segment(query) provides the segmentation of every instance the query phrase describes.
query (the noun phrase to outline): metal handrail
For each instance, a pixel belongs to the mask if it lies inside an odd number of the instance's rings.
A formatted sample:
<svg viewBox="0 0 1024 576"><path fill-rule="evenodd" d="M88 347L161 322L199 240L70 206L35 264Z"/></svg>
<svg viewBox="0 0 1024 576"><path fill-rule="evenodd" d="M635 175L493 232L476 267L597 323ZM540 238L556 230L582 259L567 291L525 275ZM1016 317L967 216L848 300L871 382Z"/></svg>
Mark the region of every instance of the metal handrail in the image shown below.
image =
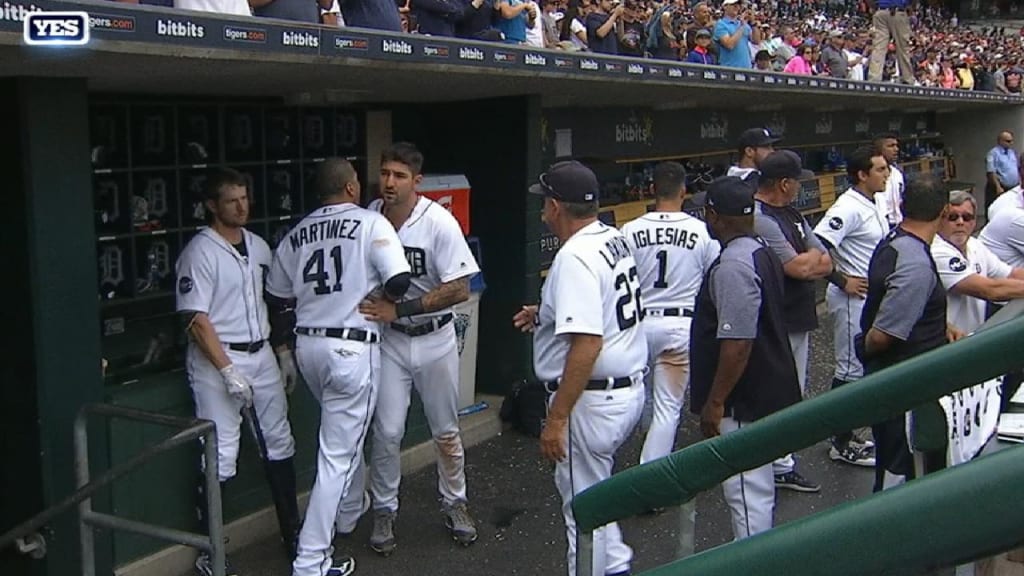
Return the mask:
<svg viewBox="0 0 1024 576"><path fill-rule="evenodd" d="M36 532L55 518L77 505L79 516L83 576L95 576L94 528L121 530L194 547L209 552L212 556L214 576L224 576L224 546L220 488L217 473L217 443L214 423L208 420L177 417L106 404L92 403L81 407L75 419L74 428L76 491L58 503L0 535L0 551L15 542L23 552L45 550L45 539ZM208 535L196 534L117 517L92 511L91 496L143 465L157 455L200 438L204 447L204 470L208 510ZM129 420L181 429L168 438L144 449L140 453L91 480L88 459L88 419L90 415ZM21 543L28 537L33 543L27 546Z"/></svg>

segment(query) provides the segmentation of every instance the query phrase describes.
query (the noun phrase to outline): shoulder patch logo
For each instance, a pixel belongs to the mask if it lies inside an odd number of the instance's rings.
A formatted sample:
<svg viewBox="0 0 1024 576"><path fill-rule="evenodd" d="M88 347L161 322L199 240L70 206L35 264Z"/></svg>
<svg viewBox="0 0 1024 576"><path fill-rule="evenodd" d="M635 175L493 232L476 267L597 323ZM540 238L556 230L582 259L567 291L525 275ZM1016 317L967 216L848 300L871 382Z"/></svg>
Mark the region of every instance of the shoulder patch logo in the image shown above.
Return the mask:
<svg viewBox="0 0 1024 576"><path fill-rule="evenodd" d="M954 257L950 259L948 265L950 270L954 272L962 272L967 269L967 264L964 260L959 257L954 256Z"/></svg>
<svg viewBox="0 0 1024 576"><path fill-rule="evenodd" d="M842 219L836 216L830 218L828 223L830 228L837 231L842 229L844 224Z"/></svg>
<svg viewBox="0 0 1024 576"><path fill-rule="evenodd" d="M732 330L732 325L729 323L724 323L722 326L722 330L727 332Z"/></svg>
<svg viewBox="0 0 1024 576"><path fill-rule="evenodd" d="M569 316L565 319L566 324L567 323L572 323L573 321L573 317Z"/></svg>
<svg viewBox="0 0 1024 576"><path fill-rule="evenodd" d="M178 284L178 290L180 294L187 294L191 292L194 286L193 282L191 278L186 276L184 276L179 279Z"/></svg>

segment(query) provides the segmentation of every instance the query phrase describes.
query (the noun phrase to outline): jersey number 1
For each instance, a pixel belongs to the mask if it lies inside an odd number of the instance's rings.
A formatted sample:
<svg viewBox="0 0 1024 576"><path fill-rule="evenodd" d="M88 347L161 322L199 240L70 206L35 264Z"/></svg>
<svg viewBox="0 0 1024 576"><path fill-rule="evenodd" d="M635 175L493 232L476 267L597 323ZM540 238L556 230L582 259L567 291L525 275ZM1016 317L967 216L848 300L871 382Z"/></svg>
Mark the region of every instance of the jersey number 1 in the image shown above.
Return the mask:
<svg viewBox="0 0 1024 576"><path fill-rule="evenodd" d="M308 259L303 268L303 282L307 284L314 283L313 292L317 295L323 295L342 290L341 277L343 269L341 254L341 246L334 246L328 255L333 263L335 283L328 285L330 275L325 266L325 251L321 248L314 251Z"/></svg>
<svg viewBox="0 0 1024 576"><path fill-rule="evenodd" d="M657 277L653 285L654 288L667 288L668 284L666 279L667 267L667 250L659 250L656 254L656 258L658 262L658 270Z"/></svg>

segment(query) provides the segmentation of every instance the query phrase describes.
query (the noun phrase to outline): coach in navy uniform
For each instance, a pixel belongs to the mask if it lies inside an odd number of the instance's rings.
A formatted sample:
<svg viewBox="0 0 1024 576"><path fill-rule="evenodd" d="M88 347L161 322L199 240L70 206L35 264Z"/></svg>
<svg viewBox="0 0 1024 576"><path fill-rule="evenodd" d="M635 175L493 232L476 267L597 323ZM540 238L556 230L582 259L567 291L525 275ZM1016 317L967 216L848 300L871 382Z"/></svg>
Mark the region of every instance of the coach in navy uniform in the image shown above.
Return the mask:
<svg viewBox="0 0 1024 576"><path fill-rule="evenodd" d="M931 176L914 180L906 189L903 198L903 221L882 240L874 252L869 267L867 296L861 319L861 333L857 338L857 352L865 368L865 373L870 374L936 348L961 337L963 333L947 324L946 293L931 255L930 246L948 209L948 196L941 182ZM905 432L905 418L901 415L873 426L876 449L876 467L875 492L914 478L914 467ZM935 453L925 453L925 473L941 468L945 462L945 450Z"/></svg>
<svg viewBox="0 0 1024 576"><path fill-rule="evenodd" d="M782 264L773 251L754 235L754 189L738 177L725 176L717 179L709 186L706 205L706 218L710 233L722 243L723 250L706 275L695 305L695 317L691 327L690 356L692 364L691 410L700 415L702 433L708 438L731 432L800 401L801 395L785 322L783 291L784 276ZM775 499L775 483L771 462L723 481L723 492L731 513L735 539L741 539L772 528Z"/></svg>

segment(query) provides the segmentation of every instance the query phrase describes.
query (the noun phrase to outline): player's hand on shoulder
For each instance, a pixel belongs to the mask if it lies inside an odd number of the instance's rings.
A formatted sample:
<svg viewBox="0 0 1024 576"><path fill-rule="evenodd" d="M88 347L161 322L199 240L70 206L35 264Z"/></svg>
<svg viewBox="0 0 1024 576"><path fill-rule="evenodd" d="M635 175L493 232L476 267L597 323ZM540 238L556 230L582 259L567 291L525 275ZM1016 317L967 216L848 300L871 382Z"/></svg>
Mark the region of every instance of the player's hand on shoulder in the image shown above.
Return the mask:
<svg viewBox="0 0 1024 576"><path fill-rule="evenodd" d="M276 352L285 392L289 395L294 391L298 381L298 372L292 351L287 348L283 348Z"/></svg>
<svg viewBox="0 0 1024 576"><path fill-rule="evenodd" d="M368 320L376 322L389 323L397 320L396 304L388 300L382 296L377 296L370 294L359 303L358 310Z"/></svg>
<svg viewBox="0 0 1024 576"><path fill-rule="evenodd" d="M525 334L533 331L536 322L538 310L538 306L534 305L524 305L513 317L513 326Z"/></svg>
<svg viewBox="0 0 1024 576"><path fill-rule="evenodd" d="M252 399L253 395L251 382L233 365L229 365L220 370L223 382L229 395L243 402L244 406L248 407L252 405Z"/></svg>

